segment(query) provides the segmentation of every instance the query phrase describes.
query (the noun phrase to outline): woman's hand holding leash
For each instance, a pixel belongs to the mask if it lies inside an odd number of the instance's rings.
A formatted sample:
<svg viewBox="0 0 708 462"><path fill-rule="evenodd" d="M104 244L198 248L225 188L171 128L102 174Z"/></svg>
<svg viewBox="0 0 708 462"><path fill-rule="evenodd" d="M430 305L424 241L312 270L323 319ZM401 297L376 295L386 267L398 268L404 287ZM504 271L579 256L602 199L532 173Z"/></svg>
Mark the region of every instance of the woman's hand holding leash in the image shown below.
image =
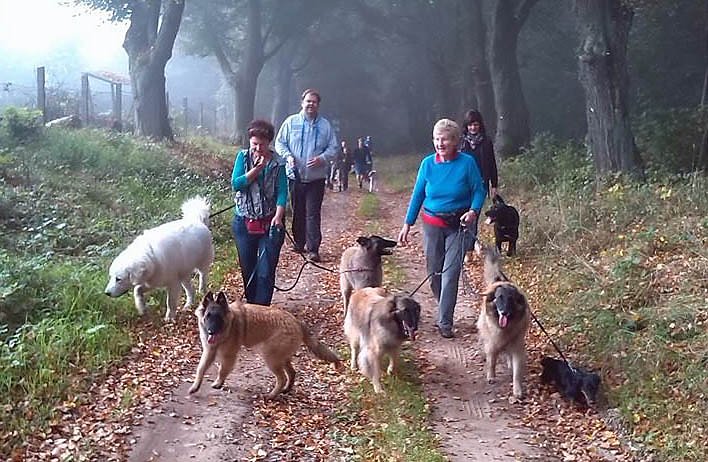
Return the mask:
<svg viewBox="0 0 708 462"><path fill-rule="evenodd" d="M398 236L398 241L400 245L405 246L408 244L408 236L410 229L410 225L408 224L404 224L401 229Z"/></svg>
<svg viewBox="0 0 708 462"><path fill-rule="evenodd" d="M464 214L460 217L460 223L462 227L467 226L472 224L477 216L477 214L474 210L470 210Z"/></svg>

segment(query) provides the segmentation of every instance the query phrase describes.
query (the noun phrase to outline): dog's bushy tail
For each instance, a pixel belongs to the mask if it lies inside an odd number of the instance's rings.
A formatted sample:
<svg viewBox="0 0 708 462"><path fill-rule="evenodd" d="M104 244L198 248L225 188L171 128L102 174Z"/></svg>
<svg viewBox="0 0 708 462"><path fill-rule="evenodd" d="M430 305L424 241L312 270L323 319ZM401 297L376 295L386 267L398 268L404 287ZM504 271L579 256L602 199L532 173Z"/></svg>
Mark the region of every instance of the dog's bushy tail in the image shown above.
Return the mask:
<svg viewBox="0 0 708 462"><path fill-rule="evenodd" d="M330 349L327 346L320 342L318 338L310 332L308 327L301 321L300 321L304 342L308 349L318 358L322 360L339 366L342 360Z"/></svg>
<svg viewBox="0 0 708 462"><path fill-rule="evenodd" d="M182 204L181 208L183 216L183 219L194 222L200 222L208 226L209 224L209 219L210 205L207 199L200 196L196 196L187 200Z"/></svg>
<svg viewBox="0 0 708 462"><path fill-rule="evenodd" d="M485 257L484 266L484 280L487 285L502 281L508 281L508 279L501 269L501 262L500 264L501 257L497 248L493 246L484 246L483 251Z"/></svg>

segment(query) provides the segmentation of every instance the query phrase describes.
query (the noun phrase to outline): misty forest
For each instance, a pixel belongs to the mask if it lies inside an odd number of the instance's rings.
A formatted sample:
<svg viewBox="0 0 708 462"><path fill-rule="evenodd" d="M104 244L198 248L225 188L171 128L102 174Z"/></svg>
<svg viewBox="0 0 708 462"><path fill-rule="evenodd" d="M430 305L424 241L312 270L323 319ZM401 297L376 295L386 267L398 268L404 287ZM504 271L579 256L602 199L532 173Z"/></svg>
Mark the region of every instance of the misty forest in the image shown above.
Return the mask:
<svg viewBox="0 0 708 462"><path fill-rule="evenodd" d="M104 68L80 61L81 44L28 65L18 57L0 56L0 445L2 460L487 461L703 461L708 459L708 140L708 0L66 0L60 6L123 28L121 67ZM433 165L448 163L444 142L458 143L454 130L439 135L439 119L451 119L469 140L469 110L478 110L494 167L490 189L478 147L470 147L484 202L452 236L468 237L477 223L477 245L444 243L440 269L434 269L430 232L438 216L426 207L442 200L425 182L427 154L435 153ZM214 256L206 283L180 276L171 283L135 282L160 272L152 267L115 276L119 260L152 228L180 218L180 206L195 195L206 199L210 208L198 223L211 233ZM343 293L348 272L365 273L382 264L383 286L394 302L382 313L394 328L376 324L377 302L369 302L358 359L348 340L358 306ZM252 225L240 188L255 181L259 200L275 187L266 244L254 244L251 268L238 226ZM498 285L513 286L527 303L519 367L508 324L522 321L502 309ZM306 121L313 122L314 147L324 146L306 167L325 176L309 183L280 149L306 149ZM230 351L207 322L208 290L236 302L224 315ZM379 235L399 244L345 270L347 248L371 249ZM449 266L456 265L454 329L441 323ZM253 278L273 293L272 309L252 304L253 319L244 308ZM273 242L272 230L285 230L272 263L274 282L258 272ZM167 247L190 258L196 253L184 228ZM487 374L490 335L509 356L499 356L495 378ZM403 295L422 307L414 323L395 306ZM295 317L298 333L283 334L283 318L268 328L264 315ZM513 237L496 214L510 206L518 213ZM188 389L208 355L220 365L205 369L208 383ZM372 375L376 347L387 353L380 386ZM277 359L287 339L304 337L292 359ZM259 165L257 140L269 145L274 167ZM152 242L144 257L177 268ZM425 198L418 222L405 221L418 193ZM280 383L277 361L284 362L285 392L266 394ZM499 320L494 334L482 328L485 315ZM274 132L252 130L256 119L272 124ZM489 280L491 261L500 266L502 279ZM300 113L302 132L289 128ZM10 1L0 12L12 21ZM354 300L366 299L354 282ZM232 373L219 384L237 354ZM459 247L459 259L446 253Z"/></svg>

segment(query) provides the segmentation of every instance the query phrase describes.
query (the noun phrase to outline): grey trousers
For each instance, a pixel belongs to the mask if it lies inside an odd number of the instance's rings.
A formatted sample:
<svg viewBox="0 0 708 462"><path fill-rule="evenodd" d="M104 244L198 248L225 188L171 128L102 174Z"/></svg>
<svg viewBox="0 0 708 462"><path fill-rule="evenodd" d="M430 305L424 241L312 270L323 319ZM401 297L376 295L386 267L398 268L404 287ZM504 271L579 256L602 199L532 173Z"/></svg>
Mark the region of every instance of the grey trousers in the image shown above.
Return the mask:
<svg viewBox="0 0 708 462"><path fill-rule="evenodd" d="M430 280L430 287L438 304L438 315L437 326L442 327L452 327L455 307L457 298L459 278L464 258L464 253L472 247L476 238L477 223L475 222L464 232L455 228L437 227L423 222L424 240L424 246L426 258L427 274L433 274Z"/></svg>

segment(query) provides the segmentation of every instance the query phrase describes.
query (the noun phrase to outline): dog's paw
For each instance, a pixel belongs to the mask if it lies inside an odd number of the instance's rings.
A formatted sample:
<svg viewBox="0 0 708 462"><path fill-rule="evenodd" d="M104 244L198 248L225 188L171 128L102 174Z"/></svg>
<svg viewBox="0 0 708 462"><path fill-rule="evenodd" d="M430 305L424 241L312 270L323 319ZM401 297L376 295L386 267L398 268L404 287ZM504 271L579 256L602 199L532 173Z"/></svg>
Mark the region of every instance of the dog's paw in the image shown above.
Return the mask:
<svg viewBox="0 0 708 462"><path fill-rule="evenodd" d="M198 391L200 387L200 384L198 383L194 383L189 389L188 393L191 394L192 394Z"/></svg>
<svg viewBox="0 0 708 462"><path fill-rule="evenodd" d="M220 380L217 380L212 383L211 387L215 389L219 389L223 387L223 385L224 381Z"/></svg>

